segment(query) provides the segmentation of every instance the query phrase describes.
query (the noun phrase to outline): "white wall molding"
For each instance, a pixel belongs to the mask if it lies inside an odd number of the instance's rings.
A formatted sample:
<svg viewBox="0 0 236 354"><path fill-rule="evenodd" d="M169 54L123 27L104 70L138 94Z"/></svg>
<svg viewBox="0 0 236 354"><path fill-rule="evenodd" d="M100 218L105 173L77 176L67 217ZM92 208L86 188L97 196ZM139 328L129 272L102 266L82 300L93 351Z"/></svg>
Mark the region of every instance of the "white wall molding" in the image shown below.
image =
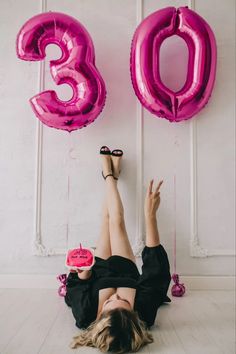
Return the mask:
<svg viewBox="0 0 236 354"><path fill-rule="evenodd" d="M43 136L43 125L39 119L37 119L36 144L36 192L35 215L35 239L33 243L33 255L47 255L47 251L45 247L42 243L41 226L41 219L42 197L42 158ZM40 61L39 66L39 92L43 91L45 86L45 61Z"/></svg>
<svg viewBox="0 0 236 354"><path fill-rule="evenodd" d="M41 256L46 256L59 255L66 254L66 249L54 248L48 248L44 245L42 240L41 223L42 198L42 163L43 141L43 125L39 119L37 119L36 144L36 185L35 190L36 188L35 215L35 237L33 243L32 251L34 255ZM39 88L39 92L45 91L45 60L39 62L39 82L38 86ZM47 0L41 0L41 11L42 13L47 11Z"/></svg>
<svg viewBox="0 0 236 354"><path fill-rule="evenodd" d="M235 250L231 249L214 249L210 250L205 248L201 246L198 234L198 227L197 223L198 217L197 213L198 209L197 198L198 193L197 184L197 131L196 127L197 123L197 118L192 118L190 126L190 148L191 160L190 164L191 194L190 192L191 198L191 226L190 249L190 257L198 257L221 256L235 256Z"/></svg>
<svg viewBox="0 0 236 354"><path fill-rule="evenodd" d="M51 248L47 248L43 243L41 229L42 188L42 162L43 140L43 125L40 120L37 120L36 163L36 194L35 217L35 238L33 244L33 254L39 256L49 256L66 254L66 249ZM136 196L137 194L136 215L136 228L135 243L133 248L134 254L138 257L140 257L144 246L143 223L143 107L137 100L137 135L136 137L137 169ZM39 92L45 91L45 61L41 61L39 64ZM143 20L143 0L137 0L137 25ZM47 0L42 0L41 7L41 12L47 12Z"/></svg>
<svg viewBox="0 0 236 354"><path fill-rule="evenodd" d="M186 288L186 294L188 290L235 290L235 277L233 276L187 276L181 275L181 283L185 283L184 284ZM172 287L173 283L171 283Z"/></svg>
<svg viewBox="0 0 236 354"><path fill-rule="evenodd" d="M56 278L57 274L50 275L22 274L0 274L0 288L33 288L37 289L41 288L54 289L58 289L61 284ZM185 276L181 275L181 281L186 287L186 295L189 290L235 290L235 276ZM174 283L172 280L168 293L171 293L171 288Z"/></svg>
<svg viewBox="0 0 236 354"><path fill-rule="evenodd" d="M198 236L197 221L198 220L197 215L198 206L197 203L197 197L198 193L197 188L197 131L196 127L197 123L196 117L191 120L190 128L191 160L190 165L191 171L191 226L190 249L190 253L191 257L198 257L221 256L235 256L236 253L235 250L227 249L215 249L209 250L204 248L200 245L200 241ZM195 10L195 0L188 0L188 6L190 9Z"/></svg>
<svg viewBox="0 0 236 354"><path fill-rule="evenodd" d="M143 223L143 138L143 107L137 99L136 110L137 114L136 137L136 153L137 159L136 163L137 169L136 194L137 198L136 211L136 231L135 244L133 248L134 254L137 256L141 256L141 253L144 246ZM137 27L143 19L143 0L137 0L137 8L136 6L137 12L136 11L137 18Z"/></svg>
<svg viewBox="0 0 236 354"><path fill-rule="evenodd" d="M235 256L235 250L231 249L207 249L201 246L198 231L198 211L197 198L198 194L197 175L197 118L192 118L190 124L190 146L191 162L190 166L191 180L191 232L189 244L191 258L192 257L227 256ZM43 125L40 120L37 120L36 145L36 190L35 213L35 230L32 251L34 255L41 256L48 256L65 254L67 249L47 248L43 243L41 227L42 193L42 163L43 141ZM133 249L136 256L140 256L144 245L143 214L143 159L144 147L143 128L144 122L142 106L137 99L136 113L137 111L136 142L137 170L136 193L137 197L136 212L136 229L135 242ZM39 93L45 89L45 61L39 62ZM143 19L143 0L137 0L136 12L137 26ZM47 0L42 0L41 5L41 12L47 11ZM195 10L195 0L188 0L188 7Z"/></svg>
<svg viewBox="0 0 236 354"><path fill-rule="evenodd" d="M195 10L195 0L188 0L188 7L193 10Z"/></svg>
<svg viewBox="0 0 236 354"><path fill-rule="evenodd" d="M37 119L36 134L36 183L35 192L36 196L35 205L35 238L33 243L33 247L32 251L34 255L44 256L48 255L48 251L42 243L41 226L41 219L42 197L42 159L43 137L43 125L39 119ZM45 87L45 60L39 62L39 92L44 91ZM46 0L41 0L41 13L45 12L47 7Z"/></svg>

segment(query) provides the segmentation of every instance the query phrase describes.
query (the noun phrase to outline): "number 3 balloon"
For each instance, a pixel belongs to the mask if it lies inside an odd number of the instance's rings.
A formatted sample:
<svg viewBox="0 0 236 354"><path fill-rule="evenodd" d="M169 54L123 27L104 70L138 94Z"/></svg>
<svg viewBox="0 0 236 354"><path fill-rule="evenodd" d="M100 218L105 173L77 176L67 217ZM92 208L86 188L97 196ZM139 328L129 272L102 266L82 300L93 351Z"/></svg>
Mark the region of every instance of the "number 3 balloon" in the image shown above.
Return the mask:
<svg viewBox="0 0 236 354"><path fill-rule="evenodd" d="M57 85L68 83L73 88L73 97L68 101L63 101L59 99L54 91L50 90L41 92L29 100L37 117L45 124L51 127L68 131L70 132L83 127L93 122L101 112L105 103L105 84L95 65L95 58L93 42L89 34L82 24L70 16L61 13L53 12L48 12L36 16L27 21L19 31L16 45L18 58L28 61L37 61L45 59L45 47L49 44L57 44L63 53L59 59L50 61L50 68L52 76Z"/></svg>
<svg viewBox="0 0 236 354"><path fill-rule="evenodd" d="M188 119L199 112L206 104L209 99L214 85L216 68L216 43L214 35L210 27L205 20L196 13L185 7L181 7L177 9L173 7L168 7L155 12L143 20L135 32L132 43L130 61L131 77L134 89L137 96L144 107L157 116L166 118L171 122L177 122ZM160 76L159 61L160 48L163 41L168 37L177 35L183 38L189 49L188 69L186 81L182 89L177 92L174 92L165 86L161 80Z"/></svg>

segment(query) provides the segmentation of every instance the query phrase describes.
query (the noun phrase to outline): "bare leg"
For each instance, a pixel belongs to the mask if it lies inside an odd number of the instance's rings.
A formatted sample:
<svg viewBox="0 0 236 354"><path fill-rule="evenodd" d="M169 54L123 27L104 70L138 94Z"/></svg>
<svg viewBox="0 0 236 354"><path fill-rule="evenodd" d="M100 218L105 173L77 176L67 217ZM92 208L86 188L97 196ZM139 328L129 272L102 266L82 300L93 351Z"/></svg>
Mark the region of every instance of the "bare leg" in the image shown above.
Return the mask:
<svg viewBox="0 0 236 354"><path fill-rule="evenodd" d="M119 255L130 259L135 262L135 257L131 248L126 230L124 218L124 211L122 203L117 186L117 182L112 176L108 176L105 181L106 185L106 196L107 206L109 217L110 242L112 255ZM119 167L120 158L115 157L111 160L111 155L101 155L102 163L102 167L104 176L106 176L112 172L118 176L119 174Z"/></svg>
<svg viewBox="0 0 236 354"><path fill-rule="evenodd" d="M136 262L128 237L125 224L124 215L124 210L123 206L117 186L117 182L112 176L108 176L106 180L106 189L107 203L109 216L109 220L110 238L112 255L119 255L130 259L135 262Z"/></svg>
<svg viewBox="0 0 236 354"><path fill-rule="evenodd" d="M108 211L106 197L103 204L102 213L102 218L100 235L97 241L96 249L95 252L95 256L105 259L109 258L112 254L111 249L110 239L109 224L109 216Z"/></svg>

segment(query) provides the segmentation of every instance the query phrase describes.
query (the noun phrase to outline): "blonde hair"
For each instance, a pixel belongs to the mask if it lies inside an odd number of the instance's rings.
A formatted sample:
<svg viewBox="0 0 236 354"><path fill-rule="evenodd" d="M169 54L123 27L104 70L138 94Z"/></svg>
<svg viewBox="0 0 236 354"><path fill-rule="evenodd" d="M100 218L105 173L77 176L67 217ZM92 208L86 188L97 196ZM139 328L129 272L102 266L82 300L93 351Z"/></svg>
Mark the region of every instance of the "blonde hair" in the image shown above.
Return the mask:
<svg viewBox="0 0 236 354"><path fill-rule="evenodd" d="M89 325L90 326L78 335L73 337L73 341L70 346L72 348L76 348L80 346L88 346L97 348L104 353L109 351L118 354L129 352L135 352L145 345L154 341L150 332L148 332L143 321L139 319L137 312L119 308L102 313L100 317Z"/></svg>

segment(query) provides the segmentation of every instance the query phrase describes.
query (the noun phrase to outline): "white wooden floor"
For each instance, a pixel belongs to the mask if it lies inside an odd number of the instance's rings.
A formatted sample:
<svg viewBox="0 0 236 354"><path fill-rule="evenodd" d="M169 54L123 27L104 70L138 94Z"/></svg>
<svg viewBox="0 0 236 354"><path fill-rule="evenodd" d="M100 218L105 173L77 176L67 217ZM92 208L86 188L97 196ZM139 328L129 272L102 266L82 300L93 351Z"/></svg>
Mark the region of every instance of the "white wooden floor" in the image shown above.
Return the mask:
<svg viewBox="0 0 236 354"><path fill-rule="evenodd" d="M157 314L156 324L152 331L155 341L150 345L144 348L139 353L152 354L200 354L235 354L235 304L233 291L195 291L190 291L182 298L171 297L172 303L162 305ZM0 354L7 354L78 354L95 354L100 352L92 348L81 348L77 350L73 350L68 347L73 335L78 332L70 309L65 305L64 300L58 296L56 290L48 289L0 289Z"/></svg>

